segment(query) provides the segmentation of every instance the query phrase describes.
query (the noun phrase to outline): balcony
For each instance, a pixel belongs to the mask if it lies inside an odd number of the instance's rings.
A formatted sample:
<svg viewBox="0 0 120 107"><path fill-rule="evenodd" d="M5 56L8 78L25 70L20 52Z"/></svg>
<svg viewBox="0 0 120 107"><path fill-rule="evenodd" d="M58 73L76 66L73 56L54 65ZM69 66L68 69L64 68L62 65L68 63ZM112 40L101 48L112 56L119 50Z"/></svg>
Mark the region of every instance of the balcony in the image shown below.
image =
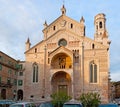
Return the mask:
<svg viewBox="0 0 120 107"><path fill-rule="evenodd" d="M7 83L2 81L1 83L0 81L0 87L5 87L8 88L6 87L11 88L12 86L12 84L11 83Z"/></svg>

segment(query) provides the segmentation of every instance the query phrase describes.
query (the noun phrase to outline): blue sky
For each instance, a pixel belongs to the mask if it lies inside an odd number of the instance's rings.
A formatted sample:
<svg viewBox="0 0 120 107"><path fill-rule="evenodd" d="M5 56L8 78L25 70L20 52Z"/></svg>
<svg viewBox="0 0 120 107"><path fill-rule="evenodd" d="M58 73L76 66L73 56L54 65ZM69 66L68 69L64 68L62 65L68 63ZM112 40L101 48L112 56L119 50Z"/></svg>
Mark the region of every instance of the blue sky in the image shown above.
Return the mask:
<svg viewBox="0 0 120 107"><path fill-rule="evenodd" d="M0 50L5 53L16 59L24 60L25 44L26 41L29 36L31 42L33 47L36 43L37 43L42 40L43 36L42 29L43 29L43 25L45 21L46 20L48 24L49 24L61 15L61 13L60 8L61 8L63 4L63 0L0 0ZM120 32L120 8L119 3L120 5L120 0L65 0L64 4L66 8L67 11L66 15L70 17L79 22L81 17L83 16L85 20L86 30L86 36L93 39L94 35L94 16L98 14L98 13L102 13L106 14L107 21L106 24L107 30L109 34L109 39L111 40L110 55L110 69L112 81L120 81L119 76L120 78L120 65L119 67L120 59L120 44L119 40Z"/></svg>

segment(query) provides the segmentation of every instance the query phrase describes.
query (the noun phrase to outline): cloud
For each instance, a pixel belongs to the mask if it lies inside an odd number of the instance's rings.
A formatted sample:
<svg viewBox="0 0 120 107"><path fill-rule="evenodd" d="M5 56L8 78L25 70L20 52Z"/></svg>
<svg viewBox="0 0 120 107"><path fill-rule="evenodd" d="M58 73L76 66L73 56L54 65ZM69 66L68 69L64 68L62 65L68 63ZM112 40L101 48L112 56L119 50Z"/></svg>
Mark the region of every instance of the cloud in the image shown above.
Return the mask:
<svg viewBox="0 0 120 107"><path fill-rule="evenodd" d="M120 77L120 72L119 74L120 71L115 71L117 72L112 71L114 72L111 72L111 75L112 81L120 81L119 79Z"/></svg>
<svg viewBox="0 0 120 107"><path fill-rule="evenodd" d="M35 42L36 40L40 40L42 38L39 39L40 29L40 24L43 23L43 19L40 16L42 15L39 15L39 10L37 10L35 6L31 2L27 0L24 2L17 2L8 0L6 1L2 0L4 1L0 1L1 6L0 11L0 34L1 38L0 43L0 50L11 56L12 56L17 59L18 58L23 59L25 48L24 50L25 45L25 41L26 41L28 37L30 37L34 38ZM36 33L36 37L35 35Z"/></svg>
<svg viewBox="0 0 120 107"><path fill-rule="evenodd" d="M43 36L42 30L44 21L46 20L48 24L52 23L54 20L58 18L61 14L60 8L61 8L63 4L63 0L51 0L53 1L47 0L0 0L0 50L16 59L19 59L24 60L25 43L28 37L29 37L32 44L32 46L42 40ZM120 58L120 45L119 38L120 32L119 19L120 15L117 10L120 10L119 2L120 1L116 2L113 0L108 1L110 2L103 0L92 0L88 2L88 0L70 0L68 1L66 0L64 4L67 10L67 15L75 20L80 21L81 16L83 16L85 20L86 31L86 35L91 38L94 38L94 16L98 14L99 13L105 13L107 19L106 24L109 35L109 37L112 42L111 41L110 52L110 69L112 77L112 80L119 80L119 72L120 66L119 68Z"/></svg>

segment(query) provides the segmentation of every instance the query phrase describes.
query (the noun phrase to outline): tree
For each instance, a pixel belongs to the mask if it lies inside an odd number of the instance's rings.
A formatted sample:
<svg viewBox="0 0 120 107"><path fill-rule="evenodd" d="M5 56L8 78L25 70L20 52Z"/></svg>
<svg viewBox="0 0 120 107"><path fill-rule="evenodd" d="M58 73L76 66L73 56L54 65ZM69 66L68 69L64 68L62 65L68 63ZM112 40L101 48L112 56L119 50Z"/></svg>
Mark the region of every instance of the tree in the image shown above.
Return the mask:
<svg viewBox="0 0 120 107"><path fill-rule="evenodd" d="M83 93L80 97L79 99L83 105L83 107L99 107L97 106L101 103L100 99L101 101L100 95L97 93Z"/></svg>
<svg viewBox="0 0 120 107"><path fill-rule="evenodd" d="M51 95L53 105L56 107L62 107L65 102L70 100L71 98L71 97L67 95L67 94L63 92L58 92L60 93L55 93Z"/></svg>

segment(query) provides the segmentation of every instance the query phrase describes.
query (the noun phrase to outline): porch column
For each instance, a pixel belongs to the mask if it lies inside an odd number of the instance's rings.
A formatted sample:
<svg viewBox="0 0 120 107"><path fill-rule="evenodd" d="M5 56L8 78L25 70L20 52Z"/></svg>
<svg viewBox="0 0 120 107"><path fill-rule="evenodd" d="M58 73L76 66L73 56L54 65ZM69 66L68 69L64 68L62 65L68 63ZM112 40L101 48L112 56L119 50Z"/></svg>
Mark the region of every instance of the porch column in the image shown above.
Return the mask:
<svg viewBox="0 0 120 107"><path fill-rule="evenodd" d="M82 91L83 94L84 92L84 41L82 41L80 45L80 50L81 54L80 52L81 56L81 79L82 77L81 81Z"/></svg>
<svg viewBox="0 0 120 107"><path fill-rule="evenodd" d="M45 78L46 72L46 49L47 49L45 44L44 53L44 64L43 77L43 93L42 98L46 97L45 96L45 87L46 89L45 83L46 81L45 80L46 76Z"/></svg>
<svg viewBox="0 0 120 107"><path fill-rule="evenodd" d="M75 60L74 56L75 56L73 51L73 66L72 79L72 97L74 100L74 77L75 65Z"/></svg>

